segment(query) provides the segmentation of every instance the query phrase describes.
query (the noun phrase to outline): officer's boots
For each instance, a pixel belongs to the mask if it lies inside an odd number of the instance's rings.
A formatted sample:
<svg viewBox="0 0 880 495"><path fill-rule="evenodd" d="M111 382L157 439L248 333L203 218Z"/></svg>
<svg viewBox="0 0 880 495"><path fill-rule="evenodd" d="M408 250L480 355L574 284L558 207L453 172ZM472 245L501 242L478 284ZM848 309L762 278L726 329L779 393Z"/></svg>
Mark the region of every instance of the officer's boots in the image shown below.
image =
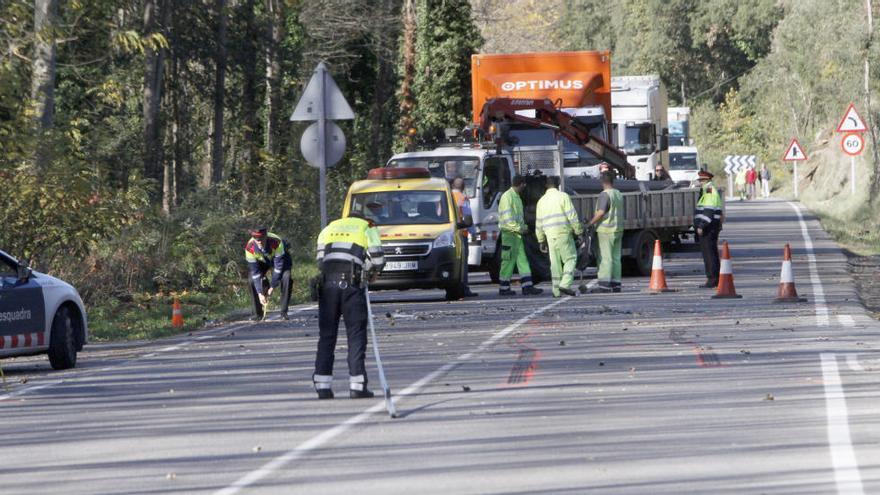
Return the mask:
<svg viewBox="0 0 880 495"><path fill-rule="evenodd" d="M334 394L332 390L332 375L323 375L313 374L313 383L319 399L334 399Z"/></svg>
<svg viewBox="0 0 880 495"><path fill-rule="evenodd" d="M366 388L366 375L352 375L350 378L350 398L355 399L370 398L374 397L374 393Z"/></svg>

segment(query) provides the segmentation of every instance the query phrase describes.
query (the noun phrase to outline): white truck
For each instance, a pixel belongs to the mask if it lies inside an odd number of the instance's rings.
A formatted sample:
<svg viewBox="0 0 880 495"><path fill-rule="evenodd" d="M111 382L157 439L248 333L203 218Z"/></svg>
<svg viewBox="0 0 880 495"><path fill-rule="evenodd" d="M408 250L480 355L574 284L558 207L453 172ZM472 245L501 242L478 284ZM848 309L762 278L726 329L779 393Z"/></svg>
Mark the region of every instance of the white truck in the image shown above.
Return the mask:
<svg viewBox="0 0 880 495"><path fill-rule="evenodd" d="M669 149L669 173L672 180L676 182L680 182L685 181L689 183L695 183L698 178L698 173L702 168L697 147L691 146L671 146Z"/></svg>
<svg viewBox="0 0 880 495"><path fill-rule="evenodd" d="M667 118L669 133L669 146L691 146L689 127L690 107L668 107Z"/></svg>
<svg viewBox="0 0 880 495"><path fill-rule="evenodd" d="M617 146L627 154L627 161L636 168L636 180L651 180L656 165L662 164L665 168L668 164L667 93L658 75L641 75L639 76L620 76L612 77L612 130Z"/></svg>

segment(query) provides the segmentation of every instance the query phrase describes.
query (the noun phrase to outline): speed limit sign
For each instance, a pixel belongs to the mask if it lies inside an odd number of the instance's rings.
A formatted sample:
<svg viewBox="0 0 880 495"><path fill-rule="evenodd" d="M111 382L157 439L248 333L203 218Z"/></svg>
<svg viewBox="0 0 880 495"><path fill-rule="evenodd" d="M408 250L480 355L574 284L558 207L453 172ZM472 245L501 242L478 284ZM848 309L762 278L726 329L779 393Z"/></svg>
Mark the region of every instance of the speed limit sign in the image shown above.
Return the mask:
<svg viewBox="0 0 880 495"><path fill-rule="evenodd" d="M857 156L861 154L864 148L865 142L861 134L853 133L845 135L842 140L841 143L842 150L847 154L851 156Z"/></svg>

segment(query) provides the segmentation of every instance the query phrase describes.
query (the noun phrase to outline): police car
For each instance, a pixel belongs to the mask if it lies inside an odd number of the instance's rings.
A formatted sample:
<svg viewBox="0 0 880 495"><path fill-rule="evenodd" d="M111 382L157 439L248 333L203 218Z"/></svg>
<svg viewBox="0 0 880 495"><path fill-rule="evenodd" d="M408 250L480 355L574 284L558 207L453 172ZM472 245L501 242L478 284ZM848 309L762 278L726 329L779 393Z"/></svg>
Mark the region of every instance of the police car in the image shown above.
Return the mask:
<svg viewBox="0 0 880 495"><path fill-rule="evenodd" d="M59 370L75 367L77 355L87 340L87 322L85 309L78 293L72 286L54 277L36 272L0 249L0 358L47 353L52 368Z"/></svg>

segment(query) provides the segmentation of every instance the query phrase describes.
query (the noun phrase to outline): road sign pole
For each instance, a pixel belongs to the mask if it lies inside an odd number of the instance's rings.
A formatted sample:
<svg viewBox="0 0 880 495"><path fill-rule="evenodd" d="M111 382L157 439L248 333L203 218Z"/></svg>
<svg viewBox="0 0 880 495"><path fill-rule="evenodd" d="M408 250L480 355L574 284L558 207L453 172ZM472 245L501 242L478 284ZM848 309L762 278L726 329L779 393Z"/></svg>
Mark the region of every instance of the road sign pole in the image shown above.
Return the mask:
<svg viewBox="0 0 880 495"><path fill-rule="evenodd" d="M733 182L733 178L732 174L728 174L727 178L728 180L728 190L727 197L729 198L733 198L734 196Z"/></svg>
<svg viewBox="0 0 880 495"><path fill-rule="evenodd" d="M323 65L319 65L317 69L319 73L321 84L321 95L317 107L318 140L319 166L319 185L321 228L325 228L328 222L326 200L326 173L327 165L325 144L326 142L326 127L325 110L326 98L324 89L326 86L326 71Z"/></svg>
<svg viewBox="0 0 880 495"><path fill-rule="evenodd" d="M856 175L855 160L855 156L851 156L851 194L854 195L856 194Z"/></svg>
<svg viewBox="0 0 880 495"><path fill-rule="evenodd" d="M794 161L793 164L794 168L793 169L793 186L794 194L795 198L798 198L798 181L797 176L798 178L797 165L797 161Z"/></svg>

